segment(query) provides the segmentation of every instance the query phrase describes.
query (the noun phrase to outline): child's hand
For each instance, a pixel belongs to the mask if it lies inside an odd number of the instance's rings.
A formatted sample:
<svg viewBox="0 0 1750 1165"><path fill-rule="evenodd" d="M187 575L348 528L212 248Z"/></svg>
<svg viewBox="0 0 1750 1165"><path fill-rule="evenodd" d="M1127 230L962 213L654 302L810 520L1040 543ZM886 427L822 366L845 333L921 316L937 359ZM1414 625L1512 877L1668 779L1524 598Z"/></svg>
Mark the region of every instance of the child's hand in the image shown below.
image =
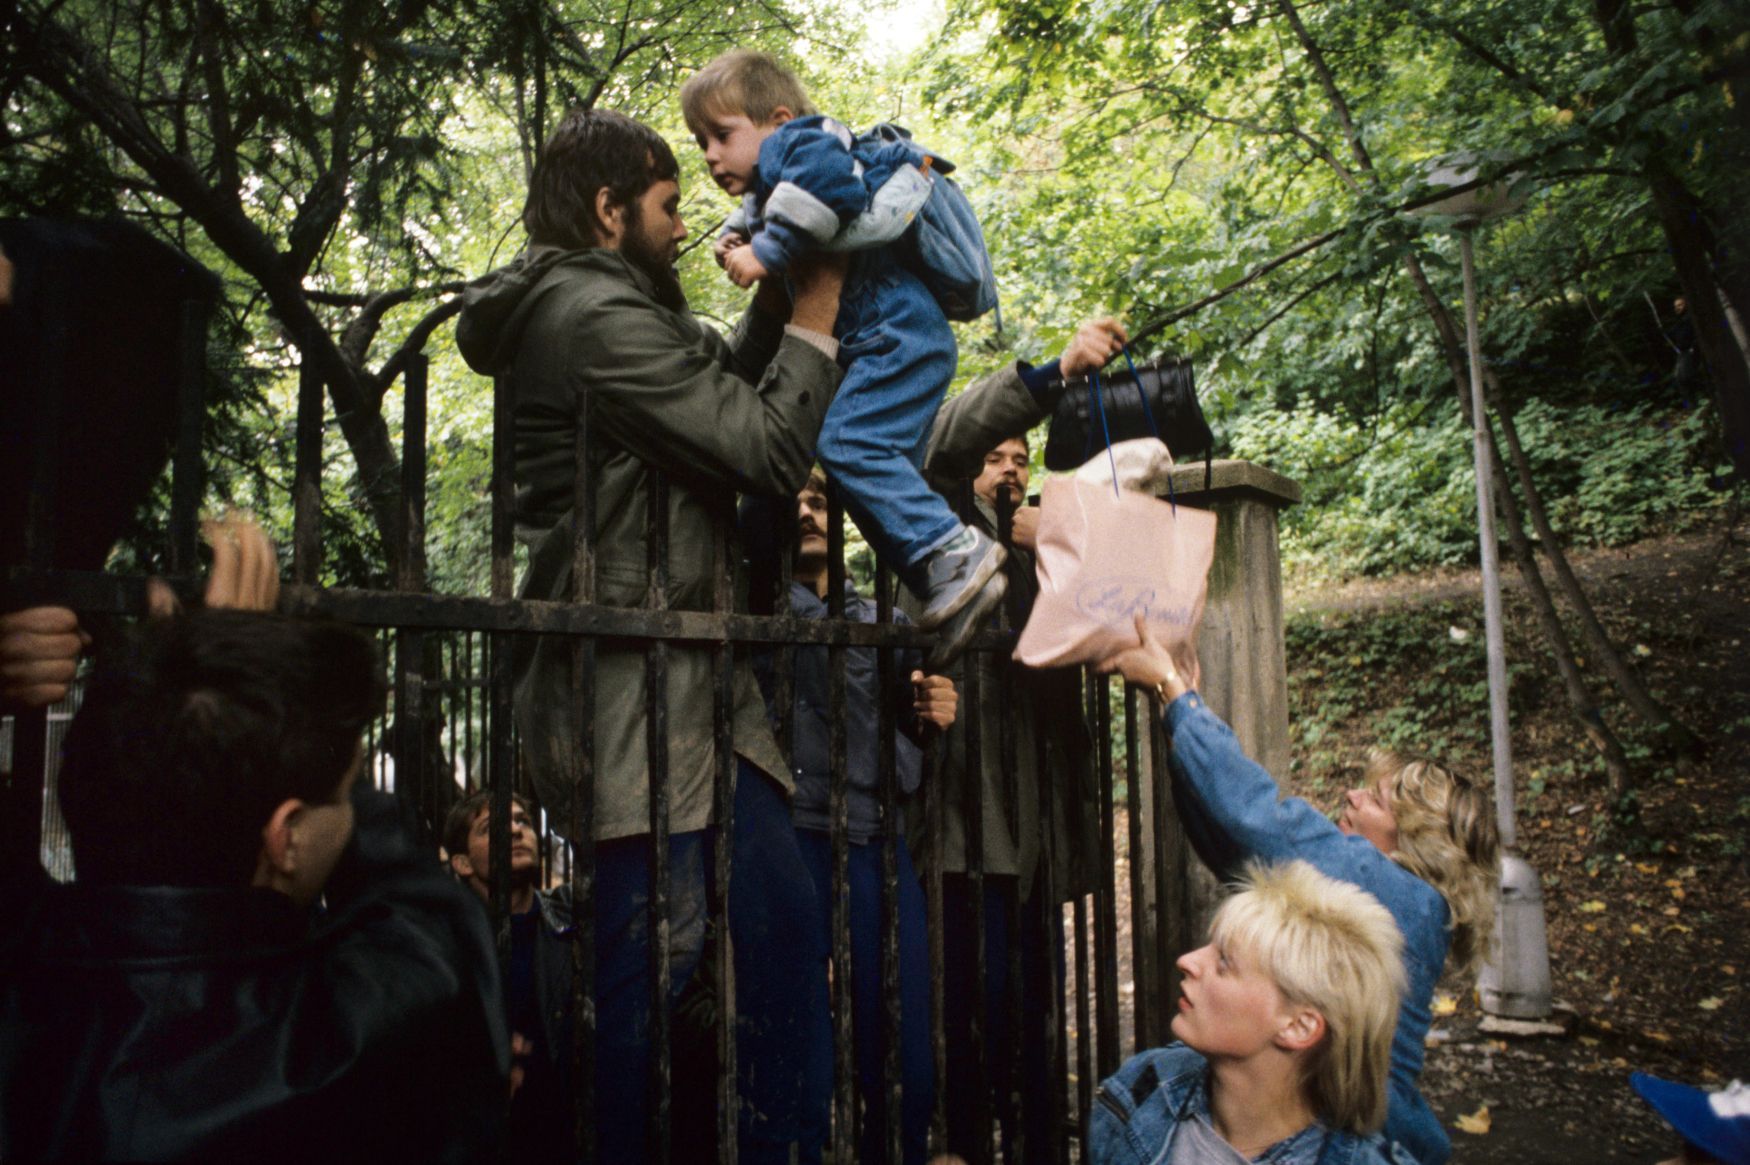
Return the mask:
<svg viewBox="0 0 1750 1165"><path fill-rule="evenodd" d="M728 251L724 258L724 268L730 280L740 287L746 289L768 276L769 272L760 261L751 246L738 246Z"/></svg>
<svg viewBox="0 0 1750 1165"><path fill-rule="evenodd" d="M729 254L737 248L747 245L749 241L748 236L738 233L733 232L719 235L713 243L713 254L721 269L727 267L726 261Z"/></svg>

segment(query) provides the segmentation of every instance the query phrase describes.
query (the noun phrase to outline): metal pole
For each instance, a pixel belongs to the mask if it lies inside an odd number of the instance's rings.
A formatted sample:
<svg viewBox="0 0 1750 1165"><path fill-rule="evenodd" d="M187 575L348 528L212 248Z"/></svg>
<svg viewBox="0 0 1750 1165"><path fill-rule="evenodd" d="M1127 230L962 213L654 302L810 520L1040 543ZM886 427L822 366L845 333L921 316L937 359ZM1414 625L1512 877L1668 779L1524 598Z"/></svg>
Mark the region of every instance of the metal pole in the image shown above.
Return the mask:
<svg viewBox="0 0 1750 1165"><path fill-rule="evenodd" d="M1492 751L1498 825L1502 849L1511 850L1516 844L1514 789L1507 703L1507 686L1497 540L1494 527L1494 511L1490 488L1492 459L1489 450L1490 435L1484 401L1471 227L1460 231L1475 466L1489 692Z"/></svg>
<svg viewBox="0 0 1750 1165"><path fill-rule="evenodd" d="M1490 487L1491 473L1490 436L1483 391L1471 225L1459 230L1462 261L1483 589L1497 818L1501 846L1500 895L1494 955L1479 978L1479 994L1486 1013L1518 1019L1543 1019L1551 1014L1551 989L1544 913L1539 878L1531 865L1516 853L1516 822L1508 714L1498 555Z"/></svg>

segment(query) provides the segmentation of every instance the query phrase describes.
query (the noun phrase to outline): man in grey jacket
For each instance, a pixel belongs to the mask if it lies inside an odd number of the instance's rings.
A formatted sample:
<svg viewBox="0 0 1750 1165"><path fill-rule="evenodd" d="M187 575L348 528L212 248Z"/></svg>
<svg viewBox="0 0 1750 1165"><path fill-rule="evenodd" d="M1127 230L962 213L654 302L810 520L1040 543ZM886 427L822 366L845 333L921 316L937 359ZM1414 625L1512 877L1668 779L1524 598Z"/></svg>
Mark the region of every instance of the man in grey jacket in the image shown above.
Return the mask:
<svg viewBox="0 0 1750 1165"><path fill-rule="evenodd" d="M844 266L803 266L789 273L795 302L767 284L727 341L688 312L673 265L687 232L679 214L678 166L668 145L648 127L605 110L570 113L542 148L523 215L530 246L518 260L473 282L466 294L457 340L472 368L508 381L514 397L518 536L530 553L522 597L671 610L723 609L737 491L793 496L808 476L815 439L840 378L832 336ZM567 639L530 635L515 659L517 720L526 763L544 808L567 830L586 725L593 726L594 800L578 814L596 840L597 1018L596 1134L600 1161L643 1160L649 1111L650 875L653 788L666 790L670 900L678 913L704 900L718 757L714 729L715 658L709 648L671 643L666 649L667 735L651 748L645 645L604 639L597 643L593 709L579 707ZM730 927L736 957L741 1160L784 1160L797 1133L803 1018L798 1004L813 989L812 888L788 820L791 778L769 729L757 685L744 662L735 671L729 729L738 769L731 850ZM574 478L584 472L593 491L594 578L573 585ZM677 992L698 962L702 931L672 933L669 985ZM587 464L577 463L576 426L581 404L589 423ZM657 562L646 530L666 521L667 562Z"/></svg>

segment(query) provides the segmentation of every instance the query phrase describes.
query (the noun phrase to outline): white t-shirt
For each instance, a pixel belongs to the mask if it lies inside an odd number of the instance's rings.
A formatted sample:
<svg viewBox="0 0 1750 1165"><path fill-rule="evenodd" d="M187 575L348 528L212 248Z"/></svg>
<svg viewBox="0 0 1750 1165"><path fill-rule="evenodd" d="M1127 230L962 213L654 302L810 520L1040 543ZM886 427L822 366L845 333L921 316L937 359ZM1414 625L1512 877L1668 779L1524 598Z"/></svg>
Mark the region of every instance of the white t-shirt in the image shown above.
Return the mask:
<svg viewBox="0 0 1750 1165"><path fill-rule="evenodd" d="M1172 1144L1171 1158L1167 1165L1251 1165L1252 1159L1241 1154L1218 1134L1205 1114L1198 1114L1188 1120L1180 1123Z"/></svg>

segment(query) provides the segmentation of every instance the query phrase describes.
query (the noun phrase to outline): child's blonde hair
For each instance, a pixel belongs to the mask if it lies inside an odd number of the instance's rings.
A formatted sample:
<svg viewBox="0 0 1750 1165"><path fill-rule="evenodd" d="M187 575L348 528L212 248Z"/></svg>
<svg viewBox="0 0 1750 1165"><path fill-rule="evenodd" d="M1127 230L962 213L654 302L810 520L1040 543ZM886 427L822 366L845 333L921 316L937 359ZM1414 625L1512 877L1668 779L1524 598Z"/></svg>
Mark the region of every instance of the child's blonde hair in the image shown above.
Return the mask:
<svg viewBox="0 0 1750 1165"><path fill-rule="evenodd" d="M792 115L800 117L816 113L799 78L770 55L744 48L723 53L690 77L681 87L680 98L683 115L690 130L696 135L705 133L712 116L744 116L756 124L767 124L780 106L788 109Z"/></svg>
<svg viewBox="0 0 1750 1165"><path fill-rule="evenodd" d="M1373 749L1366 760L1365 782L1383 793L1396 821L1397 849L1390 856L1411 873L1432 885L1445 898L1450 912L1451 958L1465 972L1474 971L1487 955L1493 929L1499 873L1499 843L1497 825L1486 791L1476 783L1426 758L1404 757L1386 750Z"/></svg>
<svg viewBox="0 0 1750 1165"><path fill-rule="evenodd" d="M1362 1135L1382 1127L1387 1112L1390 1050L1405 979L1401 935L1392 916L1373 896L1353 885L1330 878L1305 861L1250 865L1235 894L1220 906L1211 925L1211 940L1219 947L1239 952L1272 980L1290 1003L1319 1011L1327 1033L1302 1059L1302 1081L1315 1111L1331 1125Z"/></svg>

